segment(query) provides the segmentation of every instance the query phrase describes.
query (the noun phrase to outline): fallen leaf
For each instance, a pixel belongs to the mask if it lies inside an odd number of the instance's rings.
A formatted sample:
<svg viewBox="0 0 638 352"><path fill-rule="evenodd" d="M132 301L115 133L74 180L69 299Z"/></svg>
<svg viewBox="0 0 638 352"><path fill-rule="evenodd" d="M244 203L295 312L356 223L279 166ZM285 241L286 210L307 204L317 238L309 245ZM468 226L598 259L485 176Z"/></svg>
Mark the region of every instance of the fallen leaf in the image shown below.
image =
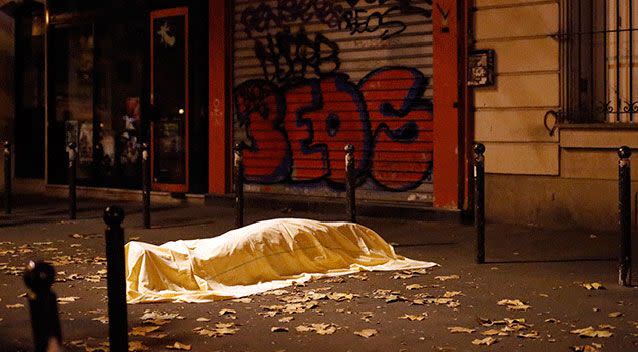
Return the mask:
<svg viewBox="0 0 638 352"><path fill-rule="evenodd" d="M461 278L457 275L450 275L448 276L435 276L434 279L442 281L453 280Z"/></svg>
<svg viewBox="0 0 638 352"><path fill-rule="evenodd" d="M228 308L224 308L220 310L218 314L220 316L234 314L236 314L236 310Z"/></svg>
<svg viewBox="0 0 638 352"><path fill-rule="evenodd" d="M505 332L499 330L493 329L489 329L491 330L487 330L480 333L483 335L486 336L493 336L497 335L502 336L508 336L509 334Z"/></svg>
<svg viewBox="0 0 638 352"><path fill-rule="evenodd" d="M368 338L376 335L379 332L375 329L362 329L364 330L356 331L355 330L354 334L365 338Z"/></svg>
<svg viewBox="0 0 638 352"><path fill-rule="evenodd" d="M190 351L192 347L190 346L192 345L183 344L179 342L175 341L173 345L169 345L165 346L165 348L173 350L181 350Z"/></svg>
<svg viewBox="0 0 638 352"><path fill-rule="evenodd" d="M148 351L149 349L148 347L144 345L141 341L130 341L128 345L128 350L129 352Z"/></svg>
<svg viewBox="0 0 638 352"><path fill-rule="evenodd" d="M569 332L573 334L577 334L581 337L592 337L590 338L598 337L607 338L613 336L613 333L605 330L596 330L591 326L590 326L586 328L576 329Z"/></svg>
<svg viewBox="0 0 638 352"><path fill-rule="evenodd" d="M210 322L210 319L203 317L199 317L201 318L197 318L196 321L199 322Z"/></svg>
<svg viewBox="0 0 638 352"><path fill-rule="evenodd" d="M585 283L581 286L585 287L588 290L604 290L605 288L603 285L597 282L592 282L594 283Z"/></svg>
<svg viewBox="0 0 638 352"><path fill-rule="evenodd" d="M157 330L160 329L160 326L141 326L137 327L133 327L133 329L129 332L129 336L145 336L146 334Z"/></svg>
<svg viewBox="0 0 638 352"><path fill-rule="evenodd" d="M471 328L467 328L458 326L453 326L455 327L450 327L446 328L451 332L449 333L473 333L477 330Z"/></svg>
<svg viewBox="0 0 638 352"><path fill-rule="evenodd" d="M416 290L421 289L426 287L420 284L410 284L412 285L407 285L406 288L408 290Z"/></svg>
<svg viewBox="0 0 638 352"><path fill-rule="evenodd" d="M76 301L77 300L81 298L79 297L69 296L71 297L59 297L57 300L57 302L61 305L71 303Z"/></svg>
<svg viewBox="0 0 638 352"><path fill-rule="evenodd" d="M610 318L617 318L623 316L623 313L619 312L611 312L613 313L609 313L608 316Z"/></svg>
<svg viewBox="0 0 638 352"><path fill-rule="evenodd" d="M571 346L570 349L571 351L578 352L598 352L601 350L592 345L581 345L579 346Z"/></svg>
<svg viewBox="0 0 638 352"><path fill-rule="evenodd" d="M271 332L287 332L290 330L286 327L282 327L274 326L276 327L271 327Z"/></svg>
<svg viewBox="0 0 638 352"><path fill-rule="evenodd" d="M352 300L354 296L352 295L354 294L347 293L349 294L343 293L330 293L326 296L330 299L338 302L348 300Z"/></svg>
<svg viewBox="0 0 638 352"><path fill-rule="evenodd" d="M24 304L18 303L15 304L5 305L6 308L20 308L24 307Z"/></svg>
<svg viewBox="0 0 638 352"><path fill-rule="evenodd" d="M484 345L489 346L497 342L497 340L492 337L487 337L483 339L474 339L472 342L472 344L477 345Z"/></svg>
<svg viewBox="0 0 638 352"><path fill-rule="evenodd" d="M298 332L304 332L313 331L320 335L328 335L332 334L337 331L337 326L333 324L319 323L317 324L312 324L309 326L304 325L300 325L295 328Z"/></svg>
<svg viewBox="0 0 638 352"><path fill-rule="evenodd" d="M459 291L446 291L444 295L442 296L445 298L451 298L461 294L463 292Z"/></svg>
<svg viewBox="0 0 638 352"><path fill-rule="evenodd" d="M403 319L413 321L421 321L425 319L425 316L421 315L409 315L407 314L403 316L398 318L399 319Z"/></svg>
<svg viewBox="0 0 638 352"><path fill-rule="evenodd" d="M528 333L520 333L516 335L516 336L520 338L524 338L539 339L540 337L539 333L536 331L532 331Z"/></svg>
<svg viewBox="0 0 638 352"><path fill-rule="evenodd" d="M520 310L525 311L531 307L531 306L524 303L521 300L517 299L511 300L513 299L503 299L499 301L498 300L497 304L503 306L507 306L508 311L509 310L516 310L516 311Z"/></svg>
<svg viewBox="0 0 638 352"><path fill-rule="evenodd" d="M283 323L287 323L293 320L295 318L292 316L286 316L288 317L283 317L278 320L278 321Z"/></svg>
<svg viewBox="0 0 638 352"><path fill-rule="evenodd" d="M109 318L106 316L102 316L94 318L90 319L93 321L98 321L103 324L108 324L109 322Z"/></svg>

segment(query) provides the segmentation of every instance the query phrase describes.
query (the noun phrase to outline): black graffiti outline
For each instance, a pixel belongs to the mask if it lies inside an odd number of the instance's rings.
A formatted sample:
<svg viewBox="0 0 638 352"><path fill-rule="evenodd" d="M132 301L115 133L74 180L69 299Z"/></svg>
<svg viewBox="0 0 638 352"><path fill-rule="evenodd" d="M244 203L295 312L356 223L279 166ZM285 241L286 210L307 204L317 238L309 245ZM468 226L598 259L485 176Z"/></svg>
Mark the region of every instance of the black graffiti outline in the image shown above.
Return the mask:
<svg viewBox="0 0 638 352"><path fill-rule="evenodd" d="M386 5L390 0L348 0L349 9L338 4L334 4L332 0L278 0L275 8L264 2L255 7L249 6L243 10L240 20L247 35L252 38L252 32L263 33L270 29L282 27L286 23L300 21L304 23L308 22L313 18L333 29L347 29L351 35L362 33L372 33L383 29L380 37L383 41L403 33L407 29L407 25L399 20L386 21L386 17L394 14L419 15L432 19L432 10L415 6L414 0L394 0L397 4L390 7L383 12L377 11L368 14L368 9L356 6L362 1L368 4ZM432 5L433 0L422 0L418 3Z"/></svg>
<svg viewBox="0 0 638 352"><path fill-rule="evenodd" d="M313 41L308 36L303 26L295 35L291 33L290 28L286 26L283 30L275 34L274 38L269 34L266 38L267 46L259 40L255 40L255 54L260 63L264 78L271 81L280 83L293 80L304 79L310 67L317 77L323 77L339 70L341 63L339 59L339 47L336 42L329 39L320 33L316 34ZM322 51L323 46L329 48L329 55L324 55ZM274 68L274 72L269 72L269 64ZM325 70L325 64L331 65L329 69Z"/></svg>

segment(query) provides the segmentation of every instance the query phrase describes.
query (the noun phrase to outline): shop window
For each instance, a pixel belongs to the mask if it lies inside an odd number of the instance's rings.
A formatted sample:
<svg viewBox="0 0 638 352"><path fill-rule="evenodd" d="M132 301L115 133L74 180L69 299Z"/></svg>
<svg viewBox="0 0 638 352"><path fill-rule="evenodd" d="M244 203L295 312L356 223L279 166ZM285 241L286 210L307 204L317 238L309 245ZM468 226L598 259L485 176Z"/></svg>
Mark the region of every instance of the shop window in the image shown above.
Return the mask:
<svg viewBox="0 0 638 352"><path fill-rule="evenodd" d="M52 81L52 107L49 119L49 181L55 183L65 183L67 170L63 167L66 157L66 144L74 141L78 146L78 179L85 185L133 188L139 186L141 169L138 145L145 136L141 126L141 106L145 65L144 55L146 21L141 17L133 20L105 22L88 21L65 24L53 24L51 32L50 47L52 51L49 72L49 76Z"/></svg>
<svg viewBox="0 0 638 352"><path fill-rule="evenodd" d="M562 32L561 37L562 49L562 79L563 85L561 118L570 123L638 123L638 84L634 82L638 77L638 32L638 1L630 0L563 0L561 4Z"/></svg>

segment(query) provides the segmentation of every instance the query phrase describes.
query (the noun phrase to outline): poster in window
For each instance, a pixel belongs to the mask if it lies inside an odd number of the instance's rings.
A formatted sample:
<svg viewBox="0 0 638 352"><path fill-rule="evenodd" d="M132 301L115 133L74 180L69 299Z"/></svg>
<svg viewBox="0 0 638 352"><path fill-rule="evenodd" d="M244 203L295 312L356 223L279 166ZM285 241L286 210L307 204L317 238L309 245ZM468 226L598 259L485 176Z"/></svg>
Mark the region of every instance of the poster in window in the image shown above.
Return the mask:
<svg viewBox="0 0 638 352"><path fill-rule="evenodd" d="M88 164L92 163L93 159L93 126L92 122L83 122L80 127L78 147L78 155L80 164Z"/></svg>
<svg viewBox="0 0 638 352"><path fill-rule="evenodd" d="M74 120L67 120L69 121L65 121L65 144L64 146L66 151L66 147L71 143L75 143L76 145L78 145L78 141L79 129L78 121Z"/></svg>

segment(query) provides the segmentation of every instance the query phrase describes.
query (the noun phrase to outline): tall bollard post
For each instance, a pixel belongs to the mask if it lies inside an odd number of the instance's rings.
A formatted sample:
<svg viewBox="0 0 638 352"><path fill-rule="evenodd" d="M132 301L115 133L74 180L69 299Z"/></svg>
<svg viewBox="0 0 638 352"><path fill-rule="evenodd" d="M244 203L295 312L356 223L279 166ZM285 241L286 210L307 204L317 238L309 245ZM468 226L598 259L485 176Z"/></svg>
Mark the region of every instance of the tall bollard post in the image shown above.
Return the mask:
<svg viewBox="0 0 638 352"><path fill-rule="evenodd" d="M618 266L619 276L618 281L621 286L631 286L631 169L630 164L631 150L628 146L623 146L618 150L619 160L619 228L620 233L619 250L619 268Z"/></svg>
<svg viewBox="0 0 638 352"><path fill-rule="evenodd" d="M69 219L76 219L77 207L77 197L76 188L77 168L76 164L77 156L77 145L72 142L68 144L67 152L68 154L68 179L69 201Z"/></svg>
<svg viewBox="0 0 638 352"><path fill-rule="evenodd" d="M242 145L238 142L234 147L234 174L235 200L235 227L238 228L243 227L244 219L244 175L243 154Z"/></svg>
<svg viewBox="0 0 638 352"><path fill-rule="evenodd" d="M105 236L106 243L107 271L108 308L109 322L109 342L111 351L128 351L128 331L126 297L125 266L124 247L124 231L121 226L124 219L124 213L123 209L117 206L108 206L104 212L104 221L106 225Z"/></svg>
<svg viewBox="0 0 638 352"><path fill-rule="evenodd" d="M23 276L24 281L29 290L28 297L34 343L34 348L35 352L45 352L62 351L62 340L59 316L57 306L57 298L51 287L55 280L55 270L51 265L43 262L37 262L30 261L28 264Z"/></svg>
<svg viewBox="0 0 638 352"><path fill-rule="evenodd" d="M477 243L476 262L482 265L485 261L485 202L484 169L484 158L485 146L479 142L473 145L474 159L474 224L477 236Z"/></svg>
<svg viewBox="0 0 638 352"><path fill-rule="evenodd" d="M142 190L143 212L143 218L144 228L149 229L151 228L151 215L150 210L151 204L150 200L151 186L151 175L150 162L149 147L147 143L142 143Z"/></svg>
<svg viewBox="0 0 638 352"><path fill-rule="evenodd" d="M11 146L10 142L6 141L4 143L4 182L5 190L4 194L5 208L5 214L11 214L12 208L12 175L11 158L12 160L11 151Z"/></svg>
<svg viewBox="0 0 638 352"><path fill-rule="evenodd" d="M345 178L346 208L348 219L351 223L356 223L356 213L355 180L355 170L354 147L352 144L349 144L344 147L345 155Z"/></svg>

